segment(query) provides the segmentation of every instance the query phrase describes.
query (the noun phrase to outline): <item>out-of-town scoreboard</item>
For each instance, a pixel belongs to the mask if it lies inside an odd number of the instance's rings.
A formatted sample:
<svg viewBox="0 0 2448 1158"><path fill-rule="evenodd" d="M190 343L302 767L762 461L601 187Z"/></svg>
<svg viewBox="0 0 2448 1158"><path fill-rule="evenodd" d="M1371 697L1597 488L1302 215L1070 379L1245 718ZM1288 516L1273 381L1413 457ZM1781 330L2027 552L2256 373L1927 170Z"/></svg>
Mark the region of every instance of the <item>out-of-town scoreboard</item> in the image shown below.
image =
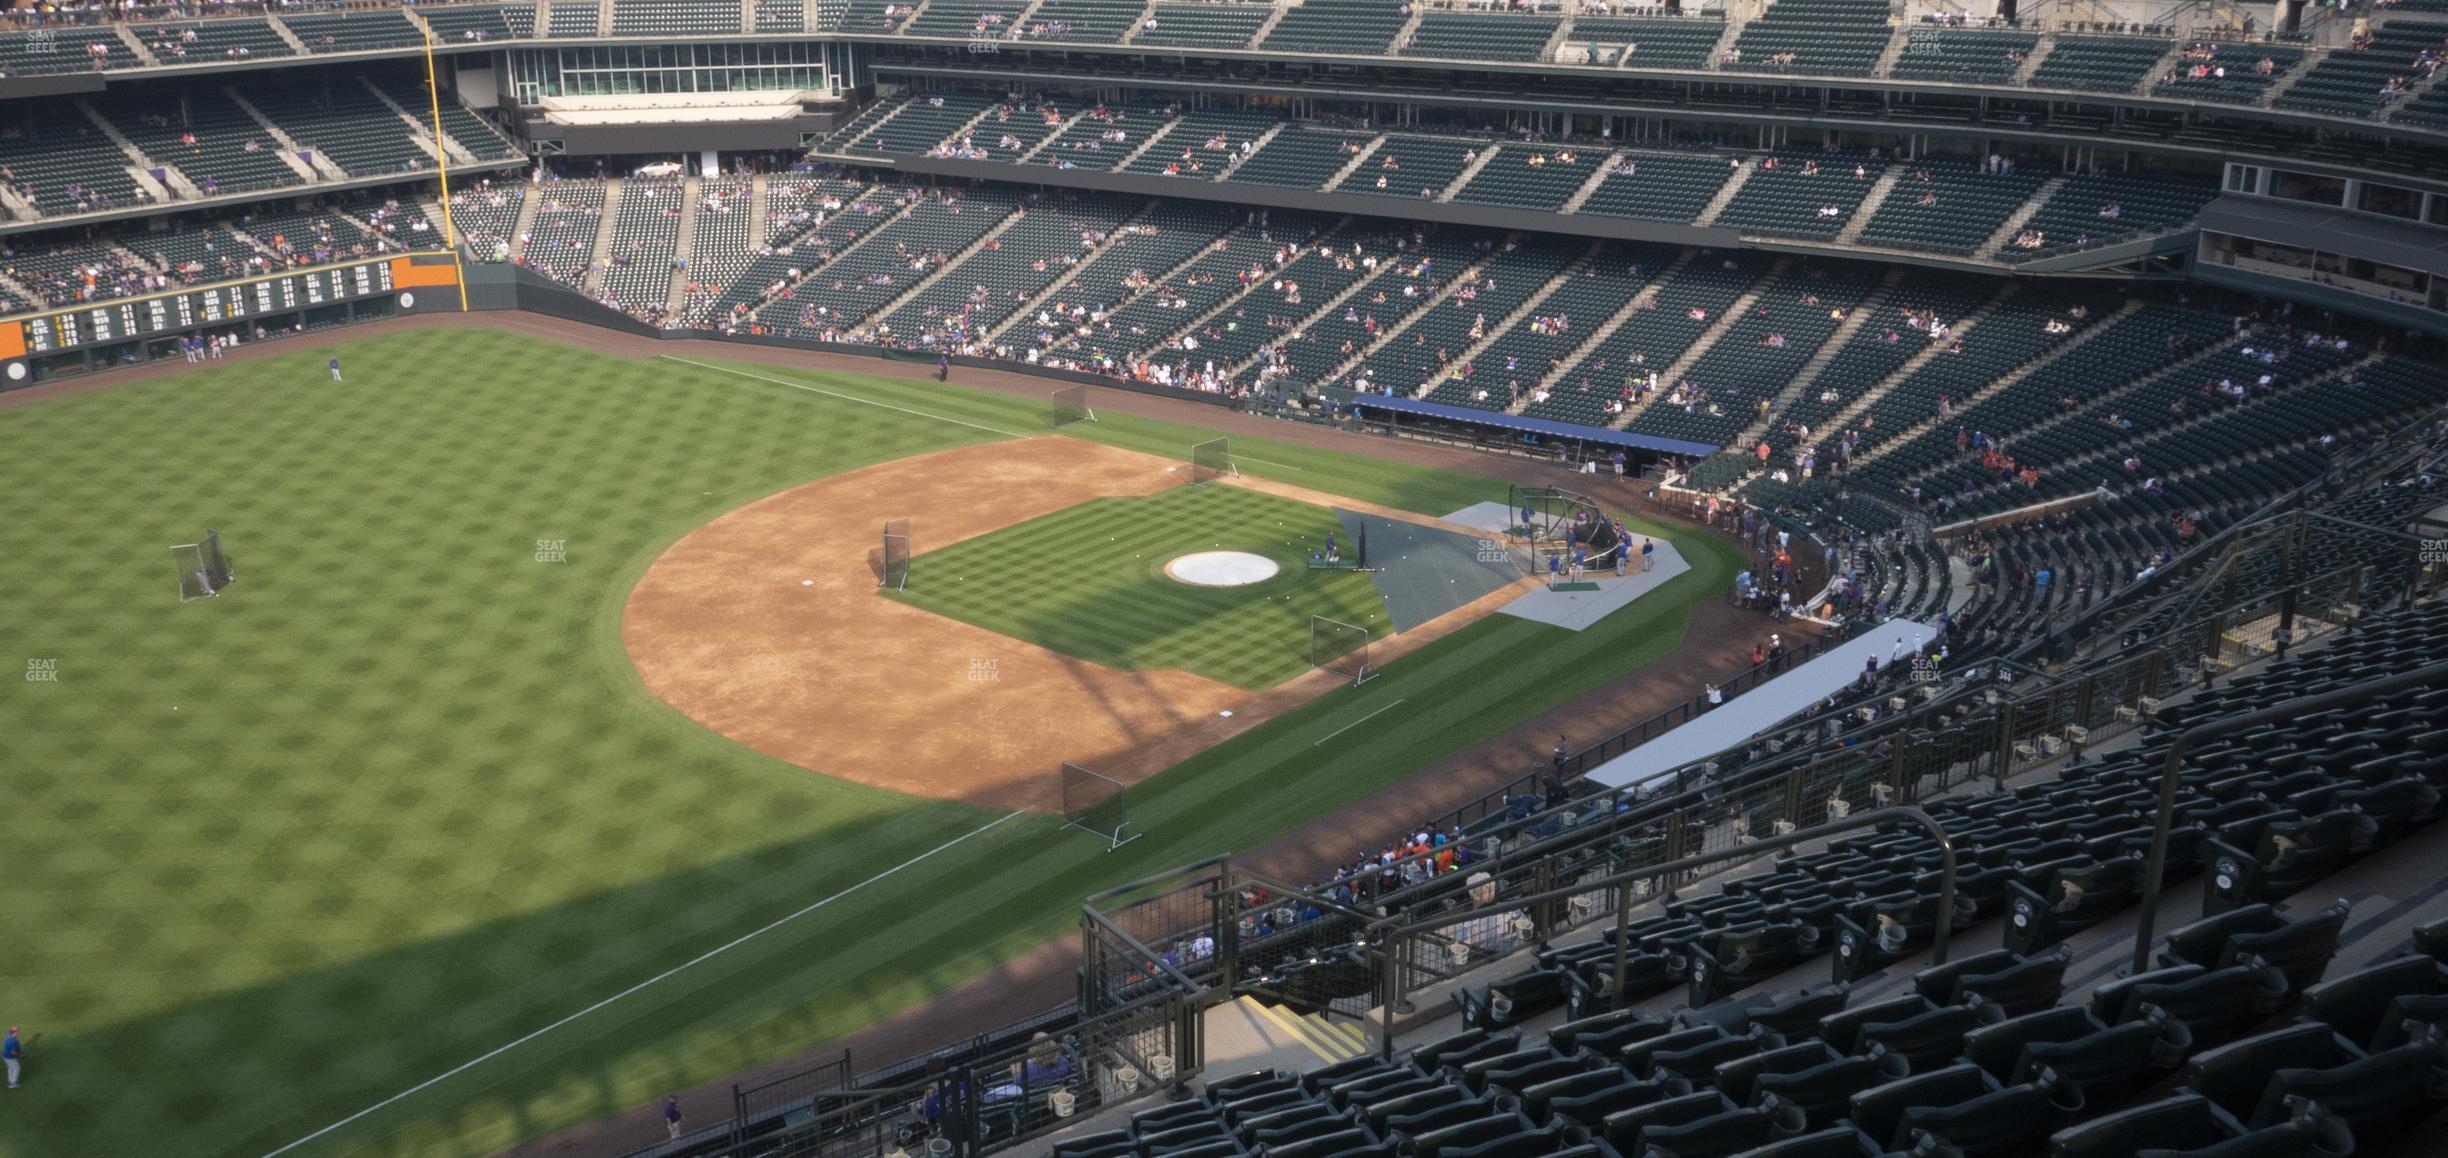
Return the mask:
<svg viewBox="0 0 2448 1158"><path fill-rule="evenodd" d="M35 356L145 337L244 322L392 292L392 263L384 260L297 272L116 302L33 317L23 322L26 353Z"/></svg>
<svg viewBox="0 0 2448 1158"><path fill-rule="evenodd" d="M8 362L8 378L22 382L26 371L16 362L156 336L235 329L248 341L258 320L287 318L316 308L398 294L401 310L414 308L416 288L455 286L456 270L449 253L392 256L185 289L26 316L0 329L0 362Z"/></svg>

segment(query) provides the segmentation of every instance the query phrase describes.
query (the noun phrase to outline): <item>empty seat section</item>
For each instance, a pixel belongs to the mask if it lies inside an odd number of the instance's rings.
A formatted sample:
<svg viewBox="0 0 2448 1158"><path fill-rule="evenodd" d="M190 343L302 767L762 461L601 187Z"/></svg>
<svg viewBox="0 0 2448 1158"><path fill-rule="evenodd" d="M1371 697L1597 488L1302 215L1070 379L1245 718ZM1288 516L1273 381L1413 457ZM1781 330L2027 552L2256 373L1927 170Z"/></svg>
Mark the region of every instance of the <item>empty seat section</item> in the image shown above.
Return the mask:
<svg viewBox="0 0 2448 1158"><path fill-rule="evenodd" d="M1486 162L1453 196L1453 201L1556 212L1600 169L1607 156L1604 152L1535 145L1504 144Z"/></svg>
<svg viewBox="0 0 2448 1158"><path fill-rule="evenodd" d="M1490 147L1484 142L1388 134L1379 148L1335 187L1337 192L1371 194L1390 197L1434 199L1464 171L1479 149Z"/></svg>
<svg viewBox="0 0 2448 1158"><path fill-rule="evenodd" d="M2156 39L2061 36L2055 37L2048 52L2035 69L2027 82L2031 87L2092 92L2134 92L2149 78L2152 70L2173 46L2171 42Z"/></svg>
<svg viewBox="0 0 2448 1158"><path fill-rule="evenodd" d="M166 23L143 28L138 34L158 62L168 65L289 56L295 52L264 19L221 19L180 23Z"/></svg>
<svg viewBox="0 0 2448 1158"><path fill-rule="evenodd" d="M2304 55L2300 49L2260 44L2225 44L2204 41L2187 46L2173 70L2155 82L2153 94L2176 99L2248 105L2258 103L2264 93L2299 64Z"/></svg>
<svg viewBox="0 0 2448 1158"><path fill-rule="evenodd" d="M1407 21L1408 8L1397 0L1303 0L1285 13L1260 47L1273 52L1377 56L1387 55L1397 34Z"/></svg>
<svg viewBox="0 0 2448 1158"><path fill-rule="evenodd" d="M1396 50L1400 56L1464 60L1527 61L1540 60L1559 23L1556 17L1504 15L1445 11L1424 12L1419 24Z"/></svg>
<svg viewBox="0 0 2448 1158"><path fill-rule="evenodd" d="M1895 184L1861 231L1860 239L1869 244L1953 254L1971 254L2007 223L2047 179L2048 171L2038 166L2020 167L2011 174L1990 173L1970 162L1927 161L1908 164L1908 173Z"/></svg>
<svg viewBox="0 0 2448 1158"><path fill-rule="evenodd" d="M1729 159L1707 155L1626 151L1604 162L1610 171L1575 212L1658 221L1687 222L1696 219L1735 171Z"/></svg>
<svg viewBox="0 0 2448 1158"><path fill-rule="evenodd" d="M1708 67L1711 52L1724 33L1723 21L1712 18L1664 20L1610 17L1575 17L1561 50L1563 60L1636 69L1700 70Z"/></svg>
<svg viewBox="0 0 2448 1158"><path fill-rule="evenodd" d="M1725 68L1732 71L1771 72L1826 76L1869 76L1893 36L1888 5L1880 0L1774 0L1760 17L1742 26Z"/></svg>
<svg viewBox="0 0 2448 1158"><path fill-rule="evenodd" d="M1275 10L1269 5L1206 3L1154 4L1142 19L1130 43L1155 47L1247 48L1251 39Z"/></svg>
<svg viewBox="0 0 2448 1158"><path fill-rule="evenodd" d="M605 269L599 297L606 303L644 320L661 320L670 292L686 187L680 180L631 178L622 182L607 250L601 256Z"/></svg>
<svg viewBox="0 0 2448 1158"><path fill-rule="evenodd" d="M1143 152L1115 171L1175 176L1190 180L1213 180L1276 122L1274 115L1226 110L1200 110L1183 113Z"/></svg>
<svg viewBox="0 0 2448 1158"><path fill-rule="evenodd" d="M265 128L216 85L189 89L179 101L120 98L98 105L117 128L155 162L174 166L207 193L235 193L305 184L306 179L281 158L282 146Z"/></svg>
<svg viewBox="0 0 2448 1158"><path fill-rule="evenodd" d="M284 15L280 19L309 52L319 54L417 47L424 45L424 34L405 14L395 11Z"/></svg>
<svg viewBox="0 0 2448 1158"><path fill-rule="evenodd" d="M901 30L905 34L987 41L1010 39L1015 34L1014 21L1028 5L1020 0L949 0L949 2L931 2Z"/></svg>
<svg viewBox="0 0 2448 1158"><path fill-rule="evenodd" d="M1117 43L1131 30L1146 5L1136 0L1047 0L1032 13L1022 33L1024 39L1089 43Z"/></svg>
<svg viewBox="0 0 2448 1158"><path fill-rule="evenodd" d="M1827 154L1765 157L1758 161L1748 180L1733 195L1715 224L1749 233L1808 238L1833 238L1846 224L1883 171L1883 162L1873 158Z"/></svg>

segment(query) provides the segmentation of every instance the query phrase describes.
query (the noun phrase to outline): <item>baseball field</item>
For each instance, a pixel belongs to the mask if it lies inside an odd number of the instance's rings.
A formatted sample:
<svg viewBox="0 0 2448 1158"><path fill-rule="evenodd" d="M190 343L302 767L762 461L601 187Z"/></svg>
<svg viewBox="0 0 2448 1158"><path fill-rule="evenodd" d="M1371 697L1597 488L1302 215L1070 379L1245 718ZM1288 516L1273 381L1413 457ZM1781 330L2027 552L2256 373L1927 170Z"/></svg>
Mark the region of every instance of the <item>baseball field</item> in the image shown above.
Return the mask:
<svg viewBox="0 0 2448 1158"><path fill-rule="evenodd" d="M1503 481L1285 441L1234 437L1247 486L1170 487L1161 476L1213 431L1115 414L1048 434L1041 401L931 383L689 358L628 358L478 327L398 331L1 410L0 772L10 883L0 901L0 1020L26 1029L27 1086L0 1099L0 1155L481 1154L823 1043L939 993L1071 928L1080 896L1110 883L1262 841L1646 664L1678 646L1693 604L1724 588L1741 561L1721 540L1664 527L1694 571L1580 634L1495 614L1454 620L1359 687L1319 685L1282 630L1307 614L1369 614L1365 576L1288 571L1282 586L1231 597L1161 586L1139 559L1217 543L1297 562L1333 518L1322 503L1264 493L1261 483L1429 518L1507 494ZM1115 754L1142 762L1129 810L1146 837L1113 853L1043 809L1040 785L947 781L945 750L986 747L1064 695L1106 697L1127 684L1148 707L1265 702L1227 728ZM879 524L925 497L911 590L886 598L865 574ZM237 577L221 596L180 604L168 550L218 528ZM937 716L868 722L857 707L931 695ZM1120 715L1054 732L1046 750L1141 726Z"/></svg>

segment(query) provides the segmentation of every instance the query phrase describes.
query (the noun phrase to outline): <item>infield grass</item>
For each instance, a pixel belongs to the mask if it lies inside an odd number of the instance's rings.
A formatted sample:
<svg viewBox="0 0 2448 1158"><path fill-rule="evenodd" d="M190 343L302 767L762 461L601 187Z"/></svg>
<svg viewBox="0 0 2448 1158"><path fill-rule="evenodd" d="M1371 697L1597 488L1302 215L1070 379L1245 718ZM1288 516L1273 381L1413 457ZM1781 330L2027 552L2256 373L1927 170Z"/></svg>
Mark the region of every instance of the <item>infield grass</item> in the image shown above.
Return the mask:
<svg viewBox="0 0 2448 1158"><path fill-rule="evenodd" d="M365 337L0 412L9 515L0 521L0 799L8 803L9 888L0 892L0 1018L30 1035L26 1088L0 1095L0 1156L261 1155L313 1135L295 1154L476 1155L830 1041L1073 929L1080 896L1209 853L1243 849L1664 654L1678 643L1690 603L1722 589L1739 563L1716 541L1669 530L1695 571L1582 634L1494 616L1187 762L1134 792L1132 816L1148 837L1115 853L1054 823L868 789L773 761L714 735L644 693L619 644L620 607L649 561L686 531L757 497L864 464L1042 429L1040 404L930 383L611 356L472 327ZM1504 495L1501 482L1326 450L1235 438L1243 471L1430 514ZM223 598L177 604L167 548L218 527L240 574ZM1208 431L1115 416L1069 433L1181 457ZM320 368L336 352L350 368L342 386ZM1397 699L1404 707L1325 737Z"/></svg>
<svg viewBox="0 0 2448 1158"><path fill-rule="evenodd" d="M1311 504L1221 484L1177 487L1154 495L1098 499L915 557L908 589L893 596L914 605L1120 671L1176 667L1251 690L1265 689L1308 670L1310 617L1320 615L1384 632L1391 624L1371 579L1361 572L1308 569L1307 558L1340 528L1333 511ZM1280 568L1269 580L1240 587L1197 587L1171 579L1163 565L1182 554L1221 549L1264 555Z"/></svg>

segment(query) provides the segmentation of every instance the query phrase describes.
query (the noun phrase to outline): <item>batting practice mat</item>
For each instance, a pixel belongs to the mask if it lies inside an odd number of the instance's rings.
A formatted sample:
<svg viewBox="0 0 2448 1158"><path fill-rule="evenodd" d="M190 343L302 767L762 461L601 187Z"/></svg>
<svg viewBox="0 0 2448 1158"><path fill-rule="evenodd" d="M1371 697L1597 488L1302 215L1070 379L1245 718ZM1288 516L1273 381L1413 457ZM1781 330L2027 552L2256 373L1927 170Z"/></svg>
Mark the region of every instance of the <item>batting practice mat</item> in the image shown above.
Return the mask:
<svg viewBox="0 0 2448 1158"><path fill-rule="evenodd" d="M1332 509L1351 541L1367 538L1369 575L1383 599L1395 631L1407 631L1446 614L1512 582L1518 576L1500 541L1493 545L1465 533L1339 508Z"/></svg>

